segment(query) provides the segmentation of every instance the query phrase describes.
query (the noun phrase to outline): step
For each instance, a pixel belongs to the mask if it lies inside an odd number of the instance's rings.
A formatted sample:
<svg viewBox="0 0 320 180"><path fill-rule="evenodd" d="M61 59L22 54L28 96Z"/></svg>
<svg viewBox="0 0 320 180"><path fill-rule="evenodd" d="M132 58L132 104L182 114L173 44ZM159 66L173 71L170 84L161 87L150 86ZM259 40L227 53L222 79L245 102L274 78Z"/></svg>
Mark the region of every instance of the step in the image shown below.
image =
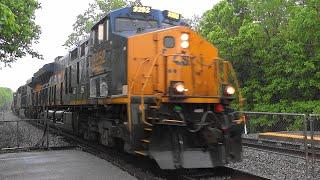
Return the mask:
<svg viewBox="0 0 320 180"><path fill-rule="evenodd" d="M166 125L179 126L187 126L185 122L184 121L176 120L175 120L166 119L161 121L157 123L154 124Z"/></svg>
<svg viewBox="0 0 320 180"><path fill-rule="evenodd" d="M151 109L159 109L161 107L157 106L147 106Z"/></svg>
<svg viewBox="0 0 320 180"><path fill-rule="evenodd" d="M145 131L153 131L152 128L144 128Z"/></svg>
<svg viewBox="0 0 320 180"><path fill-rule="evenodd" d="M134 151L135 153L143 156L147 156L147 154L143 151Z"/></svg>
<svg viewBox="0 0 320 180"><path fill-rule="evenodd" d="M140 140L145 143L150 143L152 141L145 139Z"/></svg>
<svg viewBox="0 0 320 180"><path fill-rule="evenodd" d="M165 119L161 122L170 123L176 123L183 124L186 122L179 120L175 120Z"/></svg>
<svg viewBox="0 0 320 180"><path fill-rule="evenodd" d="M151 120L159 120L159 118L155 117L149 117L146 119Z"/></svg>

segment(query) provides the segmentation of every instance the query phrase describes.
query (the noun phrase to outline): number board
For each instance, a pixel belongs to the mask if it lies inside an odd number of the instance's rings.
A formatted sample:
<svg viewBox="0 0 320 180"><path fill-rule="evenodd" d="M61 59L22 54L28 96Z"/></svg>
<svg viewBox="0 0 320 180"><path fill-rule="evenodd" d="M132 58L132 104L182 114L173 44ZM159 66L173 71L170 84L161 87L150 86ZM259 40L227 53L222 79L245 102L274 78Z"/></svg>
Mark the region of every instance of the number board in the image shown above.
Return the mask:
<svg viewBox="0 0 320 180"><path fill-rule="evenodd" d="M151 12L151 7L145 6L133 6L132 9L132 13L150 14Z"/></svg>
<svg viewBox="0 0 320 180"><path fill-rule="evenodd" d="M179 13L177 13L170 11L166 10L164 11L163 12L164 16L169 19L176 20L176 21L180 20L181 16Z"/></svg>

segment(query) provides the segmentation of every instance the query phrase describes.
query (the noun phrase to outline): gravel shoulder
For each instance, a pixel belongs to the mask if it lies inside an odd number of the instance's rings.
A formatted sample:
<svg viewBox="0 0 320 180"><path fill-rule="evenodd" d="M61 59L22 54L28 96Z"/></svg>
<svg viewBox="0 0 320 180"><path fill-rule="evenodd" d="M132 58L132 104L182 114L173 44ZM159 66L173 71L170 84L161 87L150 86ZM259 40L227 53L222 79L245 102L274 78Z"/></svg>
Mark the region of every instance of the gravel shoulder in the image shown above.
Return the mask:
<svg viewBox="0 0 320 180"><path fill-rule="evenodd" d="M26 120L15 115L11 112L6 112L2 117L0 114L0 149L5 148L14 148L18 147L23 148L28 148L46 146L46 136L44 136L44 130L33 125L26 121ZM49 133L49 147L61 147L70 146L70 144L64 140L64 138L54 133ZM5 120L7 122L1 122Z"/></svg>
<svg viewBox="0 0 320 180"><path fill-rule="evenodd" d="M245 172L270 179L285 180L306 179L305 172L306 168L305 159L301 157L292 156L274 152L262 150L246 147L244 147L243 156L243 162L235 163L228 165L228 167ZM43 137L43 130L40 129L24 121L15 115L11 112L6 112L2 118L0 114L0 149L1 148L6 148L17 147L18 143L20 147L33 147L38 144ZM71 145L64 140L62 136L57 136L59 135L49 133L49 141L50 147L61 147ZM315 179L320 179L320 162L318 159L315 163L314 170ZM18 136L16 132L17 129L16 122L7 122L9 123L1 122L2 120L11 121L15 121L20 120L18 130ZM311 161L308 169L311 171Z"/></svg>
<svg viewBox="0 0 320 180"><path fill-rule="evenodd" d="M263 177L270 179L281 180L296 180L307 179L305 175L306 166L304 157L297 157L283 154L274 152L261 150L257 149L244 147L243 157L243 161L238 163L230 164L228 167L232 168L246 172ZM320 179L320 164L319 160L315 162L315 179ZM309 171L312 169L310 164Z"/></svg>

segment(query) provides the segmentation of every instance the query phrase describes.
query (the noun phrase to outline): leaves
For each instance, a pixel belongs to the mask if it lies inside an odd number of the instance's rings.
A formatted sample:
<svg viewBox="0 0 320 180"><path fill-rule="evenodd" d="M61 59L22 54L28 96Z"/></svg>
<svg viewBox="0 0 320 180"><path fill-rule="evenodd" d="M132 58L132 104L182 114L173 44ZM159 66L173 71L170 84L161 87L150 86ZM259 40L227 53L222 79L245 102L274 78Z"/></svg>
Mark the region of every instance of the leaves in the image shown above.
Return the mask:
<svg viewBox="0 0 320 180"><path fill-rule="evenodd" d="M32 43L36 43L39 38L40 31L40 27L35 24L35 18L34 14L36 9L40 7L36 0L17 0L13 1L9 0L2 0L0 3L0 60L4 65L8 65L18 59L28 54L33 57L42 58L42 56L36 52L31 47Z"/></svg>
<svg viewBox="0 0 320 180"><path fill-rule="evenodd" d="M76 21L73 25L73 30L74 32L69 35L68 38L64 44L64 46L68 47L69 48L77 45L81 42L80 41L88 37L89 34L91 29L95 22L96 22L106 14L116 9L127 6L128 2L125 0L95 0L94 3L89 4L89 8L83 13L78 15Z"/></svg>
<svg viewBox="0 0 320 180"><path fill-rule="evenodd" d="M319 112L319 108L315 106L320 104L320 48L319 44L320 40L320 1L314 0L307 1L291 0L242 0L238 1L228 0L224 0L205 13L199 27L200 33L210 41L217 46L220 51L220 56L226 59L231 60L236 70L247 101L247 110L306 112ZM314 107L310 104L316 104Z"/></svg>
<svg viewBox="0 0 320 180"><path fill-rule="evenodd" d="M0 87L0 110L3 109L8 109L10 107L13 97L13 95L11 89L7 88Z"/></svg>

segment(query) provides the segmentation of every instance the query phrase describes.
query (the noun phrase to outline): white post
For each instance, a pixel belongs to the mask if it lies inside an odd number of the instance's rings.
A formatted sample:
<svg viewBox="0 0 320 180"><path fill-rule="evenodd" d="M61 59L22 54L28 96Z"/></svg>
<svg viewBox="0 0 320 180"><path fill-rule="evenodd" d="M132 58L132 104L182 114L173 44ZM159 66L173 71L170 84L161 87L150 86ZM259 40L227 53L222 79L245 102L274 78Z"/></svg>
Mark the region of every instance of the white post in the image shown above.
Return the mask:
<svg viewBox="0 0 320 180"><path fill-rule="evenodd" d="M247 135L248 134L247 129L247 125L246 127L247 121L245 114L243 117L244 119L244 123L245 121L244 126L244 131L246 132L243 132Z"/></svg>

